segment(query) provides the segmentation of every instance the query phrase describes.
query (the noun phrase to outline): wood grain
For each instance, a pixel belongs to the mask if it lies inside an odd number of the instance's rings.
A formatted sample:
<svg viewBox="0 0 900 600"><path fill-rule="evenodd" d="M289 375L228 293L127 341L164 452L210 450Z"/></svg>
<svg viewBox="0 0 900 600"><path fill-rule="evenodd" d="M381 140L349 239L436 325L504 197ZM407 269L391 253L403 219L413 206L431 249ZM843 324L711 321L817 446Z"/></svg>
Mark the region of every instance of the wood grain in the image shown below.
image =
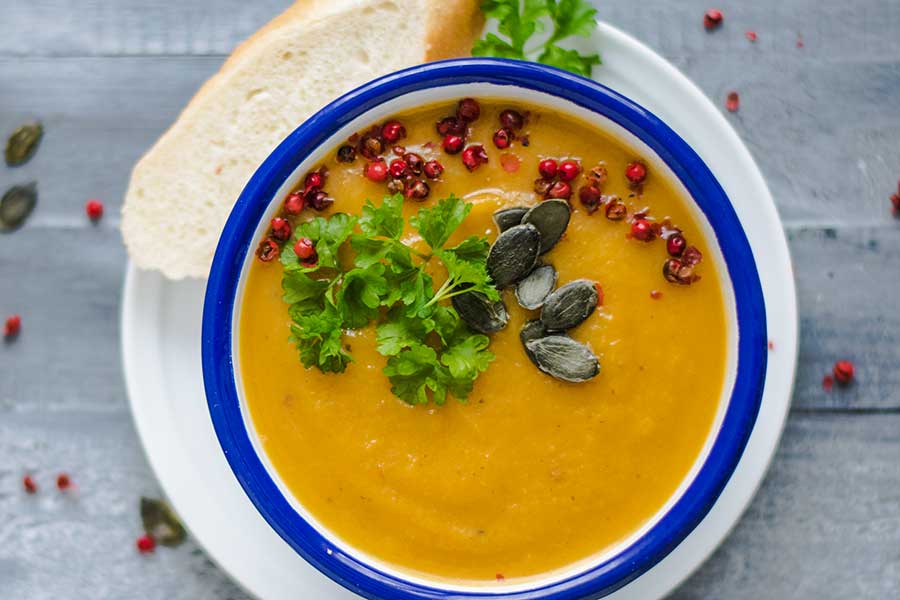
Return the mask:
<svg viewBox="0 0 900 600"><path fill-rule="evenodd" d="M16 312L24 317L22 337L0 347L0 598L126 598L193 599L246 598L193 544L141 558L132 548L138 531L137 498L159 493L128 416L119 356L118 322L125 255L117 229L118 211L132 165L172 121L195 89L214 72L232 47L285 7L288 0L5 0L0 8L0 135L29 119L40 118L48 131L35 158L23 168L0 168L0 188L37 179L40 197L38 209L23 231L0 237L0 316ZM800 366L789 424L773 467L746 516L716 555L672 596L678 600L721 598L879 599L900 597L900 314L897 309L900 224L890 216L887 201L900 176L900 3L895 0L720 2L727 19L720 30L707 34L700 24L707 0L606 1L599 4L601 18L641 38L681 68L720 106L731 89L741 93L741 111L727 115L760 163L783 217L795 265L801 320ZM855 360L859 379L854 385L825 392L820 381L837 357ZM108 214L98 226L87 223L82 206L92 196L105 201ZM69 470L79 488L65 497L51 488L54 475ZM20 476L34 470L43 489L36 498L21 493ZM759 37L753 45L742 34L751 28Z"/></svg>
<svg viewBox="0 0 900 600"><path fill-rule="evenodd" d="M0 406L59 407L104 410L120 408L124 393L119 361L118 321L121 283L126 257L113 217L95 226L88 221L79 202L67 219L45 215L55 210L41 199L33 221L14 235L0 236L0 281L17 282L0 295L0 314L19 312L23 317L25 332L15 343L0 345L0 359L5 375L0 380ZM900 411L900 313L883 296L872 292L875 280L892 281L900 255L900 235L887 228L851 228L843 230L801 229L790 232L790 246L794 258L802 317L799 367L793 405L798 410ZM859 368L855 384L825 392L820 382L836 359L849 357ZM781 352L776 335L772 352ZM78 352L77 348L92 348L90 353ZM23 271L35 273L23 278Z"/></svg>
<svg viewBox="0 0 900 600"><path fill-rule="evenodd" d="M838 599L884 599L900 597L900 468L897 437L900 414L846 416L834 414L793 414L770 472L754 501L728 540L701 569L672 596L672 600Z"/></svg>
<svg viewBox="0 0 900 600"><path fill-rule="evenodd" d="M152 555L142 556L135 549L135 538L142 533L139 512L139 496L160 497L160 492L141 451L129 416L120 398L117 412L104 414L93 411L15 406L4 410L0 423L0 522L0 596L7 600L109 599L210 600L247 598L238 588L209 561L192 540L177 549L160 549ZM20 491L20 479L25 470L32 473L39 486L38 494L28 496ZM69 473L75 488L63 494L54 488L55 477L62 471Z"/></svg>
<svg viewBox="0 0 900 600"><path fill-rule="evenodd" d="M728 116L760 164L786 225L894 227L887 197L895 190L900 169L900 127L893 90L900 89L900 61L854 65L852 69L841 63L783 63L773 56L767 60L748 62L737 76L728 61L699 65L685 61L681 65L719 105L729 90L740 90L742 101L740 112ZM32 167L51 161L82 175L69 183L90 185L96 194L100 177L114 175L120 178L111 200L119 203L130 166L163 132L201 83L217 69L222 57L105 57L0 59L0 131L12 131L23 119L40 118L47 122L47 147L59 149L59 155L42 151ZM113 163L105 170L85 169L87 161L98 155ZM53 137L65 146L51 146Z"/></svg>
<svg viewBox="0 0 900 600"><path fill-rule="evenodd" d="M240 42L291 4L290 0L112 0L43 0L39 2L6 0L0 22L0 55L17 56L103 56L226 55Z"/></svg>

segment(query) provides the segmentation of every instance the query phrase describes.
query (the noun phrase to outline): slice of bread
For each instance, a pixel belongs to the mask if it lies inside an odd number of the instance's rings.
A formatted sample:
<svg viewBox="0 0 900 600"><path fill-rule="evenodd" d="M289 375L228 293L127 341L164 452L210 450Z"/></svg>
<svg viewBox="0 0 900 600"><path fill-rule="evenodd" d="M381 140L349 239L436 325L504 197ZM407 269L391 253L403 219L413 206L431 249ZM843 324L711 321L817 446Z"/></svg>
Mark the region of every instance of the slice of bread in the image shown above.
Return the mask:
<svg viewBox="0 0 900 600"><path fill-rule="evenodd" d="M232 207L250 177L272 149L309 116L335 97L373 78L414 64L468 54L484 23L476 0L300 0L238 47L216 75L204 84L176 121L134 167L124 203L121 228L131 258L139 268L158 270L171 279L207 276L218 238Z"/></svg>

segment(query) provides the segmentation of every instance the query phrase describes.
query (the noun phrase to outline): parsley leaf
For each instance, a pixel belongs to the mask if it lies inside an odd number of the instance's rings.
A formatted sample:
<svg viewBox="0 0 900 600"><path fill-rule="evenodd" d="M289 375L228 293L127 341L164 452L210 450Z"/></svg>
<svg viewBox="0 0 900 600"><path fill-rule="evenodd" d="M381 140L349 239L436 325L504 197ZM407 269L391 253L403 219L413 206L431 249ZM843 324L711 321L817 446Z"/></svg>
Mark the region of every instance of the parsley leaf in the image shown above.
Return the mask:
<svg viewBox="0 0 900 600"><path fill-rule="evenodd" d="M351 246L355 253L354 266L361 268L366 268L385 259L387 253L391 246L390 241L377 239L373 239L363 235L353 234L350 240Z"/></svg>
<svg viewBox="0 0 900 600"><path fill-rule="evenodd" d="M452 233L462 222L471 210L471 205L451 194L450 197L442 200L436 205L431 208L419 210L417 214L410 219L411 226L417 230L427 244L433 249L440 249L446 242Z"/></svg>
<svg viewBox="0 0 900 600"><path fill-rule="evenodd" d="M351 234L358 219L344 213L337 213L328 218L318 217L302 223L296 228L291 240L282 249L280 261L287 271L299 270L306 272L325 267L339 270L338 250ZM293 249L297 240L304 237L313 241L318 258L316 266L312 267L302 267Z"/></svg>
<svg viewBox="0 0 900 600"><path fill-rule="evenodd" d="M448 395L452 395L459 400L467 399L479 374L486 369L495 356L485 349L489 342L488 337L480 334L467 336L459 343L443 352L439 360L436 350L422 343L415 343L389 358L384 371L391 381L393 393L410 404L423 404L428 402L430 391L432 400L438 405L444 404Z"/></svg>
<svg viewBox="0 0 900 600"><path fill-rule="evenodd" d="M398 239L403 233L404 220L402 214L403 196L398 194L393 196L385 196L380 207L375 207L371 200L367 200L358 223L364 235L354 234L351 238L351 245L356 253L355 262L356 266L364 268L386 259L396 272L413 267L410 249Z"/></svg>
<svg viewBox="0 0 900 600"><path fill-rule="evenodd" d="M377 351L385 356L393 356L399 354L402 350L425 342L425 338L434 328L435 322L430 319L420 319L408 317L402 310L393 309L388 316L387 320L376 328Z"/></svg>
<svg viewBox="0 0 900 600"><path fill-rule="evenodd" d="M487 350L490 341L487 336L474 333L462 322L454 309L439 304L434 310L430 319L409 319L399 315L378 327L378 351L390 357L384 371L392 383L392 391L407 403L415 404L427 402L429 391L434 402L439 405L445 403L447 395L451 395L461 401L467 399L478 376L486 370L495 356ZM432 345L438 347L440 354L433 347L426 344L426 336L432 331L436 332L442 343Z"/></svg>
<svg viewBox="0 0 900 600"><path fill-rule="evenodd" d="M314 279L302 271L286 271L282 280L283 298L284 302L291 305L300 304L311 309L321 307L321 303L326 291L331 285L333 281Z"/></svg>
<svg viewBox="0 0 900 600"><path fill-rule="evenodd" d="M414 267L399 271L392 271L388 276L391 292L384 303L388 306L399 301L405 306L405 313L409 316L415 316L423 311L435 295L432 277L420 267Z"/></svg>
<svg viewBox="0 0 900 600"><path fill-rule="evenodd" d="M291 341L296 345L300 353L301 361L306 368L317 367L324 372L342 373L352 358L344 349L342 343L342 320L335 306L327 302L324 310L300 314L292 311Z"/></svg>
<svg viewBox="0 0 900 600"><path fill-rule="evenodd" d="M485 260L464 260L451 250L446 251L440 251L438 255L448 271L448 279L436 295L438 299L449 297L465 291L474 291L483 293L491 300L495 301L499 299L499 293L492 283L487 271Z"/></svg>
<svg viewBox="0 0 900 600"><path fill-rule="evenodd" d="M392 384L392 392L406 402L412 404L425 404L429 400L427 391L432 390L436 404L443 404L446 398L446 387L439 382L440 372L436 351L425 344L417 344L390 357L383 371L389 378Z"/></svg>
<svg viewBox="0 0 900 600"><path fill-rule="evenodd" d="M483 56L512 59L525 60L523 52L515 48L509 43L503 40L493 33L487 33L485 38L477 41L472 49L473 56Z"/></svg>
<svg viewBox="0 0 900 600"><path fill-rule="evenodd" d="M490 281L486 268L486 260L489 247L486 239L474 237L468 238L453 248L443 249L445 243L462 222L471 210L471 205L452 195L430 209L420 209L416 215L410 219L410 224L417 229L422 237L442 262L448 271L448 278L442 286L422 308L426 308L461 291L465 288L473 288L484 293L494 300L499 299L499 294Z"/></svg>
<svg viewBox="0 0 900 600"><path fill-rule="evenodd" d="M588 37L596 26L596 10L588 0L482 0L481 9L485 16L496 21L497 32L509 39L505 39L494 33L487 33L484 38L476 42L472 50L473 56L488 56L526 60L532 60L571 71L589 78L594 65L602 64L598 54L584 55L575 50L562 48L556 43L574 36ZM526 43L534 36L543 32L548 24L553 26L549 37L533 48L526 48Z"/></svg>
<svg viewBox="0 0 900 600"><path fill-rule="evenodd" d="M337 302L344 326L350 329L357 329L363 327L378 316L383 297L388 291L388 283L384 276L385 266L379 262L366 269L354 269L344 274L341 288L337 297Z"/></svg>
<svg viewBox="0 0 900 600"><path fill-rule="evenodd" d="M471 206L452 195L429 209L421 209L409 221L433 252L424 256L402 241L404 231L403 198L399 195L385 197L380 207L367 200L359 218L340 213L328 218L318 217L295 226L295 238L308 237L314 241L319 258L319 267L302 268L292 250L293 242L286 245L281 258L285 266L282 284L284 301L290 305L292 342L297 345L303 365L326 372L342 373L352 358L342 345L342 332L376 323L377 351L388 358L384 370L391 382L393 393L410 404L444 403L449 395L463 402L473 389L474 382L495 356L487 350L489 338L471 331L447 301L455 294L474 289L495 300L500 297L485 268L489 245L485 237L472 236L452 247L443 247L471 210ZM447 278L437 291L426 268L431 260L440 260L447 272ZM352 267L343 268L337 257L347 239L354 253ZM330 280L308 272L327 266Z"/></svg>
<svg viewBox="0 0 900 600"><path fill-rule="evenodd" d="M524 58L524 46L528 39L536 33L543 31L545 25L538 19L548 12L547 2L543 0L526 0L522 3L518 0L483 0L481 8L485 16L498 20L498 31L511 39L508 44L493 34L489 34L492 44L499 42L507 47L510 54L507 58Z"/></svg>
<svg viewBox="0 0 900 600"><path fill-rule="evenodd" d="M454 379L469 379L473 381L479 374L487 369L494 356L491 352L486 350L490 341L486 335L473 334L461 338L457 343L451 346L441 354L441 363L448 367L450 373Z"/></svg>
<svg viewBox="0 0 900 600"><path fill-rule="evenodd" d="M454 308L443 305L437 305L432 312L431 319L434 324L434 330L441 340L444 345L449 345L458 335L461 326L461 319Z"/></svg>
<svg viewBox="0 0 900 600"><path fill-rule="evenodd" d="M403 199L402 193L384 197L381 207L375 207L371 200L367 200L359 220L360 228L365 235L371 237L383 236L395 240L399 239L404 227L404 221L402 213Z"/></svg>
<svg viewBox="0 0 900 600"><path fill-rule="evenodd" d="M557 40L572 36L588 37L596 26L595 16L597 11L589 2L582 0L548 0L546 4L547 10L555 26L555 30L551 39Z"/></svg>
<svg viewBox="0 0 900 600"><path fill-rule="evenodd" d="M454 253L459 259L469 261L480 261L485 262L489 253L490 245L485 237L471 236L458 245L446 250Z"/></svg>
<svg viewBox="0 0 900 600"><path fill-rule="evenodd" d="M545 50L539 57L539 61L545 64L580 74L586 77L590 76L593 65L601 63L598 55L583 56L575 50L568 49L564 49L554 44L548 44Z"/></svg>

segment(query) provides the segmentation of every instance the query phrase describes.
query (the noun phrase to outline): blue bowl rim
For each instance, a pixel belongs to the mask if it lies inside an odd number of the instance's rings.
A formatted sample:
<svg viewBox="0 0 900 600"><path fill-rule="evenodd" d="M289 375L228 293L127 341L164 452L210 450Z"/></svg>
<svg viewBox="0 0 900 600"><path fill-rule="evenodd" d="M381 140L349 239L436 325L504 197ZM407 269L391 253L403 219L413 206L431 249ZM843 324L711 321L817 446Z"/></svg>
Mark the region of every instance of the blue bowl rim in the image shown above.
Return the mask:
<svg viewBox="0 0 900 600"><path fill-rule="evenodd" d="M205 297L202 326L202 369L209 410L219 442L238 481L269 525L308 562L331 579L364 597L390 600L488 598L523 600L542 598L573 600L612 593L650 569L667 555L698 525L719 497L740 459L758 415L767 365L765 303L751 247L727 195L704 162L685 141L655 115L620 94L592 80L541 64L503 59L469 58L443 61L413 67L376 79L336 99L302 124L273 151L248 182L226 222L212 264ZM244 422L235 381L231 349L233 309L246 255L253 244L256 227L279 189L306 156L352 119L391 99L419 90L468 83L487 83L531 89L559 97L612 120L648 145L675 173L712 226L732 283L738 327L738 359L731 398L710 453L682 495L646 533L618 554L582 572L558 581L519 591L463 591L409 581L367 565L324 536L295 511L266 470L253 445Z"/></svg>

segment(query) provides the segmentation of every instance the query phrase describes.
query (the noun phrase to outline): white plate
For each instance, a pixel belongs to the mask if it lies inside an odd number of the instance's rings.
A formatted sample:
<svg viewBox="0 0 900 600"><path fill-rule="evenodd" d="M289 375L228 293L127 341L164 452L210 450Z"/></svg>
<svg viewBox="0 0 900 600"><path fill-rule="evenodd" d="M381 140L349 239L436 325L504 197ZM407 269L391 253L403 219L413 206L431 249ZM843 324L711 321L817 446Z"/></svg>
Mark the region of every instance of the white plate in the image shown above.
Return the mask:
<svg viewBox="0 0 900 600"><path fill-rule="evenodd" d="M170 282L155 272L138 271L130 264L126 275L121 328L124 370L133 417L149 460L167 496L194 536L216 562L249 592L263 599L311 598L330 600L356 597L312 568L284 542L256 511L230 469L215 436L206 405L200 361L200 329L205 281ZM604 61L596 79L649 109L681 135L707 163L732 201L753 249L765 297L769 338L777 348L770 353L761 410L742 459L719 500L698 527L662 562L608 598L618 600L659 598L673 589L705 560L730 531L753 496L776 449L790 401L797 350L797 318L795 290L788 249L773 200L751 155L718 109L675 67L629 36L603 23L584 45L601 51Z"/></svg>

